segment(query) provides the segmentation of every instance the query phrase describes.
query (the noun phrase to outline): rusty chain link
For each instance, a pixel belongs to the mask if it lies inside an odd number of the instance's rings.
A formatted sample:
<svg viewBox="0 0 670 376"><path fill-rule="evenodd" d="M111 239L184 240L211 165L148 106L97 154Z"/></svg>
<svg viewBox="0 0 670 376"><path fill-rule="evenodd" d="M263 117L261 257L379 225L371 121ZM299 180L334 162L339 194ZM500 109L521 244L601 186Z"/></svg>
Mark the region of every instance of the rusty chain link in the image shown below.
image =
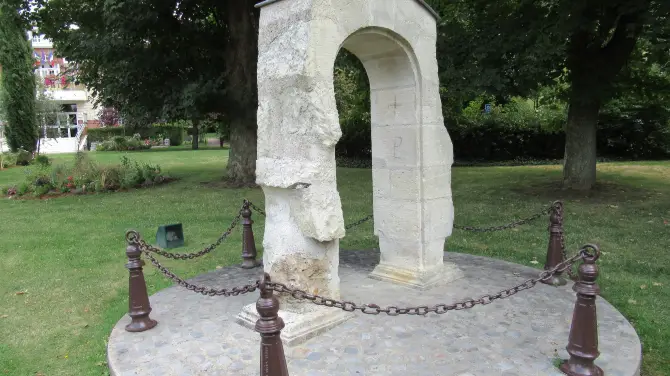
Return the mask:
<svg viewBox="0 0 670 376"><path fill-rule="evenodd" d="M175 253L165 251L148 243L136 232L132 231L127 234L126 238L129 244L136 244L142 252L149 253L154 253L170 259L183 260L198 258L211 252L219 246L232 232L240 222L241 214L239 212L226 231L213 243L202 250L197 252L185 254Z"/></svg>
<svg viewBox="0 0 670 376"><path fill-rule="evenodd" d="M461 226L457 224L454 224L454 228L460 230L476 232L492 232L505 230L513 228L529 223L542 217L550 213L553 207L554 206L550 206L543 209L539 212L529 217L519 220L503 225L487 227Z"/></svg>
<svg viewBox="0 0 670 376"><path fill-rule="evenodd" d="M309 293L303 290L290 288L284 284L276 282L268 282L265 287L279 293L289 294L294 298L300 300L307 300L317 305L336 308L349 312L359 311L365 314L376 315L384 313L390 316L407 315L417 315L424 316L430 313L443 314L453 310L460 310L472 308L477 305L487 305L498 299L505 299L521 291L533 288L538 282L547 280L556 274L560 273L569 268L577 261L591 255L587 252L590 246L585 246L572 257L557 265L553 268L542 272L535 278L527 280L513 287L494 294L487 294L475 299L468 299L450 304L438 304L431 307L426 305L402 308L395 306L388 306L384 309L375 304L358 304L348 301L343 301Z"/></svg>
<svg viewBox="0 0 670 376"><path fill-rule="evenodd" d="M374 216L371 214L367 216L356 221L345 226L345 230L349 230L350 229L361 225L366 222L367 222L373 218Z"/></svg>
<svg viewBox="0 0 670 376"><path fill-rule="evenodd" d="M262 209L258 207L250 201L249 200L245 200L246 204L247 202L251 208L255 211L261 215L265 217L266 215L265 211Z"/></svg>
<svg viewBox="0 0 670 376"><path fill-rule="evenodd" d="M261 286L261 280L257 280L251 284L230 288L214 289L190 283L179 277L162 265L153 256L152 252L144 250L143 252L157 269L169 279L190 291L209 296L223 296L227 297L250 293L262 288L267 288L279 293L289 294L294 298L300 300L306 300L316 305L330 307L350 312L358 311L370 315L378 315L385 312L388 316L409 315L425 316L429 313L444 314L453 310L460 310L473 308L477 305L487 305L499 299L505 299L519 292L535 287L538 282L550 279L554 275L562 272L571 267L576 262L587 257L595 257L587 251L592 246L584 246L578 253L549 270L542 271L536 278L529 279L511 288L506 289L494 294L487 294L475 299L471 298L451 304L440 303L431 307L426 305L402 308L395 306L389 306L382 308L376 304L358 304L353 302L338 300L315 294L311 294L303 290L291 288L282 283L274 282L268 282Z"/></svg>
<svg viewBox="0 0 670 376"><path fill-rule="evenodd" d="M179 277L162 265L161 265L159 261L154 258L151 252L147 251L142 251L150 260L152 264L168 278L186 289L203 295L212 296L223 296L228 297L233 296L237 296L241 294L245 294L256 291L260 285L260 280L255 281L253 284L249 284L239 287L217 289L200 286L187 282L182 278Z"/></svg>

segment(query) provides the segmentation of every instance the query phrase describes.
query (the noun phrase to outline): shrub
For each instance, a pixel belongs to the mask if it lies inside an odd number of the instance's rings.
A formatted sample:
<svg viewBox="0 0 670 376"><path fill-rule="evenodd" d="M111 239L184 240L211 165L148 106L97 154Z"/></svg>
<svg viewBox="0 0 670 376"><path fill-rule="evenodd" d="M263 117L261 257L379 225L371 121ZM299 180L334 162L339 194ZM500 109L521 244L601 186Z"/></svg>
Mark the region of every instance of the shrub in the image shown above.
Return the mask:
<svg viewBox="0 0 670 376"><path fill-rule="evenodd" d="M51 160L45 155L40 155L42 154L38 155L34 158L33 163L43 166L47 166L51 165Z"/></svg>
<svg viewBox="0 0 670 376"><path fill-rule="evenodd" d="M5 168L13 166L17 165L16 164L16 154L7 152L2 154L2 157L0 161L3 164L0 167Z"/></svg>
<svg viewBox="0 0 670 376"><path fill-rule="evenodd" d="M109 140L103 142L97 146L96 151L125 151L142 150L151 148L151 144L146 143L143 141L134 137L115 136L113 139Z"/></svg>
<svg viewBox="0 0 670 376"><path fill-rule="evenodd" d="M139 140L142 139L160 139L160 144L162 144L162 139L166 138L170 139L170 145L176 146L181 145L184 141L186 130L191 126L190 121L181 121L162 123L155 123L148 127L138 128L133 136ZM106 127L104 128L96 128L88 130L88 142L89 150L91 142L101 142L105 143L104 149L110 146L104 141L110 141L119 136L126 137L126 129L122 127ZM159 142L156 140L156 145Z"/></svg>
<svg viewBox="0 0 670 376"><path fill-rule="evenodd" d="M154 165L137 163L124 156L119 165L109 166L100 166L95 163L84 153L78 153L75 157L74 163L70 166L62 165L51 166L37 165L26 171L26 180L19 185L2 188L2 193L11 196L15 195L22 196L31 193L36 196L42 196L47 194L99 192L112 191L123 189L146 187L166 182L171 180L161 174L160 166Z"/></svg>
<svg viewBox="0 0 670 376"><path fill-rule="evenodd" d="M567 120L567 111L557 104L534 108L532 101L517 98L503 106L493 105L490 113L486 114L481 111L484 101L480 99L472 102L458 117L447 122L449 131L454 147L454 153L457 160L474 161L478 160L497 161L532 160L540 159L545 160L562 159L564 155L565 141L563 126ZM660 159L670 157L670 110L664 106L652 103L631 104L614 100L607 104L600 113L597 134L597 149L599 157L635 159Z"/></svg>
<svg viewBox="0 0 670 376"><path fill-rule="evenodd" d="M87 130L87 136L88 142L100 142L105 141L111 139L116 136L125 136L125 129L122 127L106 127L102 128L93 128Z"/></svg>
<svg viewBox="0 0 670 376"><path fill-rule="evenodd" d="M191 129L192 125L190 121L182 120L177 121L165 123L156 123L152 124L151 130L153 131L153 134L143 134L143 138L149 138L154 137L159 134L165 135L162 137L170 139L170 146L177 146L183 144L186 135L187 129Z"/></svg>
<svg viewBox="0 0 670 376"><path fill-rule="evenodd" d="M19 149L16 154L16 165L21 166L25 166L29 165L32 159L32 154L29 152L25 150L21 149Z"/></svg>

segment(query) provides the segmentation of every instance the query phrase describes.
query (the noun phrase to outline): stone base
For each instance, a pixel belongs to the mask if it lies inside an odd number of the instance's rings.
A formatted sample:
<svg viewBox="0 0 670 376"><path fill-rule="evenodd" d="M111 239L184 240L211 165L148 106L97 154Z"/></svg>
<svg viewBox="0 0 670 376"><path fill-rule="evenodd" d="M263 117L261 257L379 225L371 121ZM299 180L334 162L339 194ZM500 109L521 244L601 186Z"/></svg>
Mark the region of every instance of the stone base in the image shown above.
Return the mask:
<svg viewBox="0 0 670 376"><path fill-rule="evenodd" d="M316 307L316 309L303 313L298 313L282 310L279 311L279 315L283 320L285 324L285 328L281 331L281 335L283 342L286 346L294 346L302 344L310 339L323 333L354 316L354 314L337 309L325 307ZM249 329L254 330L257 321L259 317L255 303L244 306L239 314L235 317L235 322Z"/></svg>
<svg viewBox="0 0 670 376"><path fill-rule="evenodd" d="M566 350L574 308L575 294L570 285L554 287L538 283L534 288L486 305L478 305L470 309L451 311L446 315L408 316L366 315L361 313L300 345L284 348L290 376L406 376L410 375L487 376L564 376L557 367L559 359L570 358ZM259 334L235 322L235 316L258 300L258 292L235 297L201 296L178 285L162 290L151 296L152 316L161 324L143 333L130 333L123 328L131 320L125 314L114 328L108 342L108 363L111 376L159 375L164 376L200 375L215 376L259 376L261 338ZM445 262L455 263L466 275L445 288L438 287L409 294L406 287L369 278L369 274L379 262L379 251L352 251L340 252L341 295L347 300L360 304L404 307L452 303L505 289L537 276L541 270L497 260L453 252L445 253ZM639 338L626 318L600 296L596 299L600 355L595 362L607 375L638 376L642 357ZM188 282L219 289L246 284L258 278L258 271L230 266L195 278Z"/></svg>
<svg viewBox="0 0 670 376"><path fill-rule="evenodd" d="M437 285L445 284L463 278L464 274L460 268L453 263L445 262L442 266L426 271L421 272L413 269L408 269L390 265L378 264L369 275L370 278L378 280L406 286L414 289L425 290Z"/></svg>

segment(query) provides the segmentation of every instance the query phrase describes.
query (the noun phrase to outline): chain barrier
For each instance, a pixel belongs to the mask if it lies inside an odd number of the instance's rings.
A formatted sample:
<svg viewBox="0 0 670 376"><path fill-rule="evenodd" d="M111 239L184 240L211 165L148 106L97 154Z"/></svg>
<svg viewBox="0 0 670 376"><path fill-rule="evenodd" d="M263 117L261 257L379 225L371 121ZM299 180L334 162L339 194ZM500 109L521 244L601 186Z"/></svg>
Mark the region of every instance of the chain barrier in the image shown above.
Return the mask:
<svg viewBox="0 0 670 376"><path fill-rule="evenodd" d="M488 227L461 226L457 224L454 224L454 228L460 230L476 232L492 232L505 230L517 227L534 221L550 213L553 207L554 206L550 206L543 209L539 212L529 217L509 223L504 225Z"/></svg>
<svg viewBox="0 0 670 376"><path fill-rule="evenodd" d="M136 232L132 231L127 234L126 238L129 243L136 244L143 253L154 253L170 259L183 260L198 258L211 252L219 246L232 232L240 222L241 214L238 214L233 220L231 224L225 232L213 243L202 250L197 252L185 254L175 253L165 251L148 243Z"/></svg>
<svg viewBox="0 0 670 376"><path fill-rule="evenodd" d="M188 290L204 295L211 296L223 296L225 297L236 296L256 291L260 285L260 280L255 281L253 284L249 284L239 287L217 289L200 286L190 283L179 277L162 265L161 265L159 261L154 258L151 252L147 251L142 251L146 256L157 269L169 279Z"/></svg>
<svg viewBox="0 0 670 376"><path fill-rule="evenodd" d="M254 204L250 201L246 200L244 201L249 204L250 208L251 208L259 214L265 217L266 215L265 211Z"/></svg>
<svg viewBox="0 0 670 376"><path fill-rule="evenodd" d="M431 307L426 305L402 308L395 306L389 306L382 308L376 304L357 304L353 302L338 300L315 294L311 294L303 290L291 288L282 283L272 282L261 284L261 280L257 280L252 284L232 288L214 289L190 283L179 277L165 267L148 251L142 251L150 261L161 273L174 282L190 291L209 296L236 296L253 292L259 289L270 289L275 292L287 294L298 300L306 300L317 305L341 309L348 312L358 311L370 315L378 315L385 312L388 316L409 315L425 316L429 313L444 314L453 310L469 309L479 305L487 305L499 299L504 299L514 295L521 291L533 288L541 281L548 280L556 274L561 273L571 267L576 262L587 257L594 257L588 252L589 247L587 245L572 257L557 265L552 269L543 271L535 278L529 279L517 285L494 294L487 294L475 299L471 298L450 304L441 303Z"/></svg>
<svg viewBox="0 0 670 376"><path fill-rule="evenodd" d="M578 253L549 270L542 271L536 278L527 280L513 287L494 294L488 294L475 299L468 299L450 304L438 304L431 307L426 305L413 307L400 308L396 306L388 306L384 309L375 304L358 304L347 301L342 301L314 294L298 289L293 289L281 283L271 282L260 286L260 290L266 288L279 293L286 293L299 300L307 300L317 305L336 308L349 312L359 311L365 314L374 315L384 313L389 316L408 315L415 315L424 316L429 313L444 314L453 310L470 309L477 305L487 305L498 299L505 299L521 291L535 287L538 282L547 280L570 267L579 260L591 256L588 250L591 246L584 246Z"/></svg>
<svg viewBox="0 0 670 376"><path fill-rule="evenodd" d="M375 217L371 214L367 216L345 226L345 230L348 230L355 227L359 226L368 221L374 218Z"/></svg>

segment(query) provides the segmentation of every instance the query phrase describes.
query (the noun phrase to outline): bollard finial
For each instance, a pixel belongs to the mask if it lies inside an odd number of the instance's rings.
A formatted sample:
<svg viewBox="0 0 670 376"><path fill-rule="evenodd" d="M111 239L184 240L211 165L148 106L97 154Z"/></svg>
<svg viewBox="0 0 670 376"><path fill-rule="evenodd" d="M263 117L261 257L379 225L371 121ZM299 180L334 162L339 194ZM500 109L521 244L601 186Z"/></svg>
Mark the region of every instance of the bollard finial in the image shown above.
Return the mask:
<svg viewBox="0 0 670 376"><path fill-rule="evenodd" d="M254 222L251 218L252 214L251 207L251 203L245 199L242 208L240 212L243 229L242 238L242 254L241 256L243 260L240 266L245 269L249 269L256 268L262 264L257 260L257 253L253 231L252 226Z"/></svg>
<svg viewBox="0 0 670 376"><path fill-rule="evenodd" d="M599 286L595 282L598 276L598 269L596 262L600 255L599 247L590 244L582 247L583 262L578 269L579 279L572 288L577 294L577 300L574 308L568 343L566 348L571 358L560 366L560 370L570 376L604 376L604 371L593 362L599 356L596 306L595 301L597 296L600 292Z"/></svg>
<svg viewBox="0 0 670 376"><path fill-rule="evenodd" d="M563 232L563 203L560 201L556 201L551 205L549 220L549 240L544 270L551 270L563 261ZM543 283L555 286L561 286L567 284L567 280L561 275L563 273L555 273L552 277L541 281Z"/></svg>
<svg viewBox="0 0 670 376"><path fill-rule="evenodd" d="M151 329L157 325L157 321L150 318L149 315L152 310L150 304L145 280L142 269L144 262L141 258L141 251L138 245L140 238L139 234L135 231L129 231L125 234L128 245L126 249L126 255L128 260L126 267L129 271L129 309L128 314L131 318L131 322L125 327L126 331L133 332L142 332Z"/></svg>
<svg viewBox="0 0 670 376"><path fill-rule="evenodd" d="M264 273L259 286L260 292L260 297L257 301L256 305L259 316L254 329L261 335L260 376L289 376L283 346L281 339L281 331L284 327L284 321L278 316L279 308L279 302L273 294L273 290L270 287L271 278L268 273Z"/></svg>

